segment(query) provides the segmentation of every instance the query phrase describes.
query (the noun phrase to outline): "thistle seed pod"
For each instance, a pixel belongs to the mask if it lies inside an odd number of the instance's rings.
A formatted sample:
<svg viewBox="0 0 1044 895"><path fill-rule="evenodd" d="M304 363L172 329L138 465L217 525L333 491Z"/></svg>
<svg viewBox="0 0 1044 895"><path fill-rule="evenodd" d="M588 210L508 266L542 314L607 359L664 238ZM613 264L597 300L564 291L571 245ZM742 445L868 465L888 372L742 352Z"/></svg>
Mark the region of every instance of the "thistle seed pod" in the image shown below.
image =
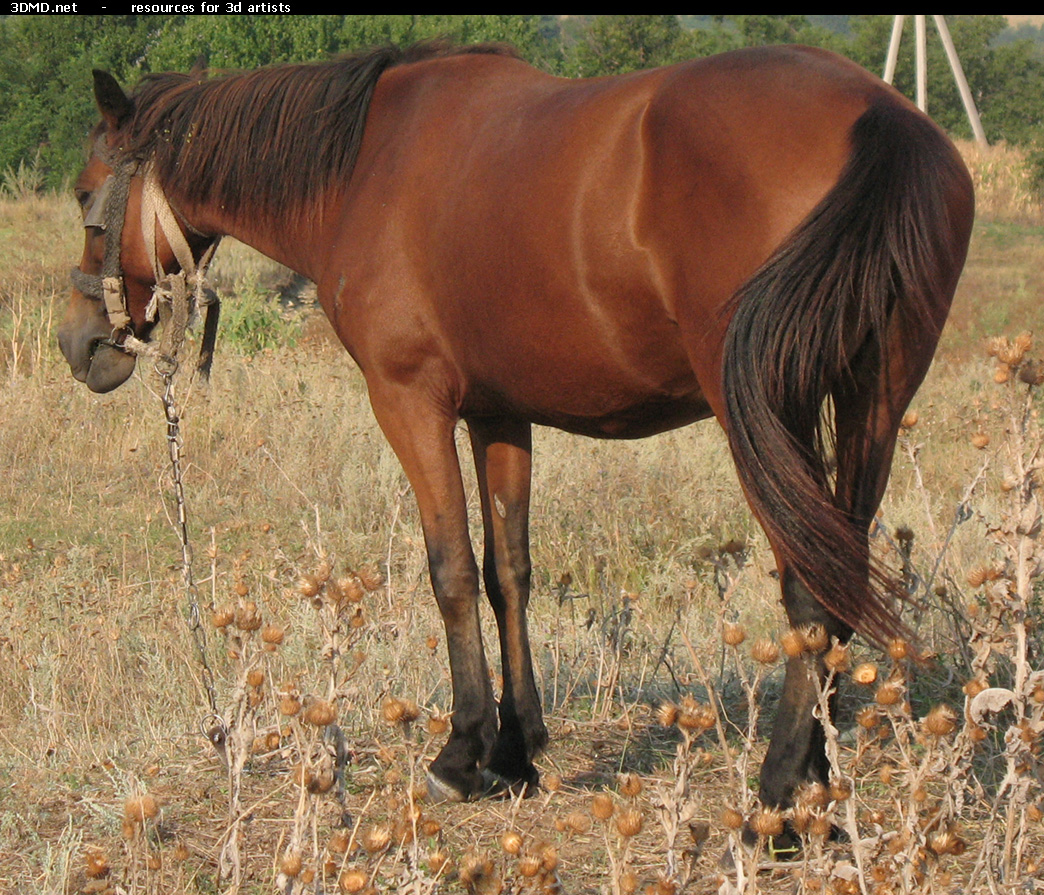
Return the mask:
<svg viewBox="0 0 1044 895"><path fill-rule="evenodd" d="M736 647L743 643L747 635L741 625L736 624L726 623L723 628L723 640L729 647Z"/></svg>
<svg viewBox="0 0 1044 895"><path fill-rule="evenodd" d="M229 607L224 607L214 611L211 618L213 626L220 630L225 628L234 622L235 614L234 610Z"/></svg>
<svg viewBox="0 0 1044 895"><path fill-rule="evenodd" d="M282 627L273 624L269 624L262 629L261 636L263 642L268 645L275 646L282 644L285 636L285 631Z"/></svg>
<svg viewBox="0 0 1044 895"><path fill-rule="evenodd" d="M333 704L323 699L315 698L306 705L302 714L302 720L306 723L318 727L324 727L334 722L336 718L336 710Z"/></svg>
<svg viewBox="0 0 1044 895"><path fill-rule="evenodd" d="M512 855L517 855L521 853L523 842L521 834L516 831L510 830L502 834L500 841L501 846L505 853Z"/></svg>
<svg viewBox="0 0 1044 895"><path fill-rule="evenodd" d="M155 798L148 794L137 797L133 797L126 800L124 804L124 819L134 824L140 824L157 816L159 810L159 806Z"/></svg>
<svg viewBox="0 0 1044 895"><path fill-rule="evenodd" d="M737 830L743 826L743 816L740 812L733 808L725 808L722 812L720 818L721 823L726 829Z"/></svg>
<svg viewBox="0 0 1044 895"><path fill-rule="evenodd" d="M829 635L823 625L816 624L810 626L805 632L806 648L813 653L820 653L826 650L830 644Z"/></svg>
<svg viewBox="0 0 1044 895"><path fill-rule="evenodd" d="M643 819L641 811L637 809L629 808L616 813L616 824L617 830L622 837L626 838L630 838L637 835L641 832L643 825Z"/></svg>
<svg viewBox="0 0 1044 895"><path fill-rule="evenodd" d="M892 683L885 683L879 687L875 695L875 700L879 705L886 706L893 706L899 704L902 698L902 694L900 688Z"/></svg>
<svg viewBox="0 0 1044 895"><path fill-rule="evenodd" d="M280 862L280 871L286 876L290 878L295 878L300 874L303 863L301 855L297 850L290 850L285 852Z"/></svg>
<svg viewBox="0 0 1044 895"><path fill-rule="evenodd" d="M659 707L656 714L657 720L663 727L672 727L676 722L679 713L678 706L670 702L663 702Z"/></svg>
<svg viewBox="0 0 1044 895"><path fill-rule="evenodd" d="M953 709L943 704L932 708L923 721L925 730L934 737L943 737L948 736L956 730L957 722L957 716Z"/></svg>
<svg viewBox="0 0 1044 895"><path fill-rule="evenodd" d="M627 773L620 776L620 792L625 796L632 799L641 793L643 786L641 779L637 774L631 773Z"/></svg>
<svg viewBox="0 0 1044 895"><path fill-rule="evenodd" d="M780 652L778 646L772 641L768 639L760 639L753 644L751 650L752 658L758 663L767 665L774 664L778 661Z"/></svg>
<svg viewBox="0 0 1044 895"><path fill-rule="evenodd" d="M582 835L588 833L591 828L591 817L583 812L571 812L565 819L566 826L571 832Z"/></svg>
<svg viewBox="0 0 1044 895"><path fill-rule="evenodd" d="M856 667L852 674L853 681L863 685L871 685L877 680L878 672L877 666L873 663L862 663Z"/></svg>
<svg viewBox="0 0 1044 895"><path fill-rule="evenodd" d="M753 815L750 822L750 829L760 837L780 836L784 829L784 819L781 811L773 808L762 808Z"/></svg>
<svg viewBox="0 0 1044 895"><path fill-rule="evenodd" d="M845 645L840 643L835 643L826 653L823 660L826 667L831 671L838 673L842 673L848 670L851 661L849 648Z"/></svg>
<svg viewBox="0 0 1044 895"><path fill-rule="evenodd" d="M888 654L892 660L898 662L906 659L909 653L909 645L903 638L896 638L891 640L888 646Z"/></svg>
<svg viewBox="0 0 1044 895"><path fill-rule="evenodd" d="M257 605L255 601L244 601L239 604L235 611L234 625L243 632L251 632L260 629L263 623L263 620Z"/></svg>
<svg viewBox="0 0 1044 895"><path fill-rule="evenodd" d="M807 649L807 644L804 632L797 629L791 628L785 632L781 638L781 643L784 654L789 658L795 658L801 655Z"/></svg>
<svg viewBox="0 0 1044 895"><path fill-rule="evenodd" d="M358 868L351 868L343 870L338 878L338 886L339 890L347 895L351 893L359 893L365 888L368 882L368 876L365 871Z"/></svg>
<svg viewBox="0 0 1044 895"><path fill-rule="evenodd" d="M611 796L603 792L593 795L591 806L591 813L595 818L603 821L609 819L613 814L615 809L615 805Z"/></svg>

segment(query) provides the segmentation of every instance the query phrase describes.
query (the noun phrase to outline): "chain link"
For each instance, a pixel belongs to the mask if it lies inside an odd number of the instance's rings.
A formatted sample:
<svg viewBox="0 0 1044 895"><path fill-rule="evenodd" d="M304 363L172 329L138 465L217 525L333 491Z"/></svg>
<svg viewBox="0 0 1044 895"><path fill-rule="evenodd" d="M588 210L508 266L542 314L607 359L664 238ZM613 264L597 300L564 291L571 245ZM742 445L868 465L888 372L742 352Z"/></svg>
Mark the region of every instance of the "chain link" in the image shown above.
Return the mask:
<svg viewBox="0 0 1044 895"><path fill-rule="evenodd" d="M156 369L164 384L162 400L166 421L166 436L177 508L177 528L182 550L182 585L187 596L186 621L193 638L201 666L203 682L208 698L210 712L201 722L202 732L219 752L228 728L218 709L214 675L208 657L206 632L201 615L198 592L192 573L192 550L188 532L187 507L184 493L181 460L180 420L174 397L174 380L178 367L177 359L169 356L159 356L156 361Z"/></svg>

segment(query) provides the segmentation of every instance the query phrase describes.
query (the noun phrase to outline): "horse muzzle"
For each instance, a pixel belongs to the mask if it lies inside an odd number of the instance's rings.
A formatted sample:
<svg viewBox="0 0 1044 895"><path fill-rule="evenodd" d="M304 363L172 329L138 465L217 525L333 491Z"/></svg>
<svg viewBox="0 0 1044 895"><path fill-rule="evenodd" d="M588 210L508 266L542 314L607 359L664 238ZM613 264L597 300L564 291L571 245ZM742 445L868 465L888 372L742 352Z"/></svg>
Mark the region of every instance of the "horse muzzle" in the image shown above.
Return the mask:
<svg viewBox="0 0 1044 895"><path fill-rule="evenodd" d="M74 378L85 383L90 390L97 393L109 392L125 382L133 373L137 358L123 350L111 339L112 329L103 318L96 323L92 320L80 322L66 320L58 327L58 338L59 346L70 367Z"/></svg>

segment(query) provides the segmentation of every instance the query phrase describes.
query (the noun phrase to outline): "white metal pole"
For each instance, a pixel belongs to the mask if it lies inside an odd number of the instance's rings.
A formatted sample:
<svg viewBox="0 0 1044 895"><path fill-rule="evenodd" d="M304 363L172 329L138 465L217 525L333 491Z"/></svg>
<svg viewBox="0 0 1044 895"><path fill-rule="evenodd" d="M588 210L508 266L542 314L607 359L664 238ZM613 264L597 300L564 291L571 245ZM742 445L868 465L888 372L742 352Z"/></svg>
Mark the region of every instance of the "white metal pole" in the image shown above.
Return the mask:
<svg viewBox="0 0 1044 895"><path fill-rule="evenodd" d="M918 108L923 112L927 113L927 71L926 48L926 24L924 15L916 15L915 20L916 52L916 100Z"/></svg>
<svg viewBox="0 0 1044 895"><path fill-rule="evenodd" d="M895 15L893 25L885 67L883 79L887 84L892 84L893 82L904 22L906 17L905 15Z"/></svg>
<svg viewBox="0 0 1044 895"><path fill-rule="evenodd" d="M943 15L934 15L933 18L940 35L948 60L956 82L977 143L984 149L988 144L986 138L976 106Z"/></svg>

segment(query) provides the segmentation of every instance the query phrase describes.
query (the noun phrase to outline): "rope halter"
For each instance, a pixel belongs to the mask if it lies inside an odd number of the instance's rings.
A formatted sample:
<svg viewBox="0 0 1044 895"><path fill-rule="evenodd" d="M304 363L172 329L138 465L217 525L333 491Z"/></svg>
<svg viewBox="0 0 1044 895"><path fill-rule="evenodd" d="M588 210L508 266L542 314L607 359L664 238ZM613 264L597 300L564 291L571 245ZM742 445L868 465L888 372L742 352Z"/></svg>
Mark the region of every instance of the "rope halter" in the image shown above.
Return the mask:
<svg viewBox="0 0 1044 895"><path fill-rule="evenodd" d="M199 308L207 309L198 367L201 373L208 375L213 353L219 310L217 295L205 288L205 275L220 239L214 237L197 264L181 226L201 237L205 236L177 216L164 194L151 162L121 162L94 195L84 219L84 227L97 227L105 231L105 250L101 275L86 274L77 267L72 272L73 285L84 295L102 301L112 332L105 344L132 355L153 357L167 366L174 366L187 329L196 323ZM132 330L120 257L131 180L137 173L143 177L140 227L155 279L151 298L145 310L146 321L153 322L159 318L164 325L162 339L158 346L138 339ZM176 273L164 272L157 244L157 222L181 269Z"/></svg>

